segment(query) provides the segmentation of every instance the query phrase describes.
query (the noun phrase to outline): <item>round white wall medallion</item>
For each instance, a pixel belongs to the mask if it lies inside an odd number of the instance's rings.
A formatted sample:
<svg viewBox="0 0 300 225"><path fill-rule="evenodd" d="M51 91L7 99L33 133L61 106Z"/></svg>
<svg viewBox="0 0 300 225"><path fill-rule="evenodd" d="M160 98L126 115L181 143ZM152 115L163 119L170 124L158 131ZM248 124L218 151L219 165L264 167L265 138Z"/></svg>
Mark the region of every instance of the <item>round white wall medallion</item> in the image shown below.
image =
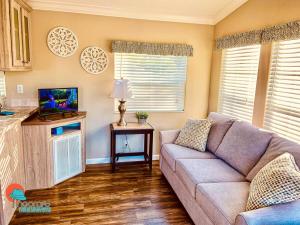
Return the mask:
<svg viewBox="0 0 300 225"><path fill-rule="evenodd" d="M63 57L67 57L73 55L78 47L78 41L76 36L70 29L63 27L55 27L48 33L47 42L49 48L52 53L58 56Z"/></svg>
<svg viewBox="0 0 300 225"><path fill-rule="evenodd" d="M83 51L82 51L80 59L81 65L85 71L91 74L99 74L103 72L107 68L108 64L108 59L107 55L101 48L94 46L90 47L85 48Z"/></svg>

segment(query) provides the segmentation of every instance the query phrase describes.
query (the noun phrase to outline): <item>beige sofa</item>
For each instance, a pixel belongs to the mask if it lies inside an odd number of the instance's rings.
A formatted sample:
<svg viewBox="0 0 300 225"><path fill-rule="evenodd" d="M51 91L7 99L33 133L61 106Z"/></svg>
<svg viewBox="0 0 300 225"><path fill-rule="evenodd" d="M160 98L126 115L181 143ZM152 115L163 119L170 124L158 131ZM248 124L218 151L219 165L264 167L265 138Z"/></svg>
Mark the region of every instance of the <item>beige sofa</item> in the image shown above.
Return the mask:
<svg viewBox="0 0 300 225"><path fill-rule="evenodd" d="M215 121L208 138L207 149L206 153L173 144L179 134L179 130L163 131L160 132L161 149L160 168L162 172L174 190L195 224L204 225L229 225L233 224L240 225L293 225L300 224L300 201L244 212L246 205L249 193L250 182L258 171L268 162L284 152L290 152L295 158L299 167L300 165L300 145L287 140L270 133L262 131L247 123L233 120L225 116L216 113L212 113L208 116Z"/></svg>

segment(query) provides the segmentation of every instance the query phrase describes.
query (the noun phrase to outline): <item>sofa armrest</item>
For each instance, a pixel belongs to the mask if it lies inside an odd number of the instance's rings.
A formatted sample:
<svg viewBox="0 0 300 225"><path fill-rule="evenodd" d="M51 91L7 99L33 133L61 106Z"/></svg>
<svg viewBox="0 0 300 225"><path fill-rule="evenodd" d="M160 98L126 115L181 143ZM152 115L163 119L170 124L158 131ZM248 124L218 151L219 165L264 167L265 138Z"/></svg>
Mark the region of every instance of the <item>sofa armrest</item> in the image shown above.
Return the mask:
<svg viewBox="0 0 300 225"><path fill-rule="evenodd" d="M160 144L161 148L164 144L174 143L179 134L180 130L178 129L176 130L172 130L160 131Z"/></svg>
<svg viewBox="0 0 300 225"><path fill-rule="evenodd" d="M239 214L236 218L235 225L284 225L282 224L291 225L299 225L300 223L300 200L298 200L293 202L282 204L272 206L255 210L244 212Z"/></svg>

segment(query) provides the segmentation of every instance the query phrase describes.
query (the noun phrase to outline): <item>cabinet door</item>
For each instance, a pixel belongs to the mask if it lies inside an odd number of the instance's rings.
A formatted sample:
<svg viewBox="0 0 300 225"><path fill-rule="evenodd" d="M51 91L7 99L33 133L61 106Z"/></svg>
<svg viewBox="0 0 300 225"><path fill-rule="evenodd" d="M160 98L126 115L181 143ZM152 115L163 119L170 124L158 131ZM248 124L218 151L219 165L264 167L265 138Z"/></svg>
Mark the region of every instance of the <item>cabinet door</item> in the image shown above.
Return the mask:
<svg viewBox="0 0 300 225"><path fill-rule="evenodd" d="M78 135L70 136L69 139L69 160L70 166L69 168L70 176L75 175L81 172L82 168L81 155L81 136L79 133Z"/></svg>
<svg viewBox="0 0 300 225"><path fill-rule="evenodd" d="M77 134L73 135L68 135L66 136L53 141L54 161L54 184L58 183L82 172L81 146L81 134Z"/></svg>
<svg viewBox="0 0 300 225"><path fill-rule="evenodd" d="M1 132L0 139L0 182L2 193L1 191L2 199L2 204L4 216L3 217L6 225L8 224L12 217L14 213L15 209L13 206L12 202L8 201L6 197L5 192L7 188L10 184L15 183L22 185L24 188L24 176L25 178L24 169L24 164L22 142L22 136L21 123L14 122L16 123L12 125L7 129Z"/></svg>
<svg viewBox="0 0 300 225"><path fill-rule="evenodd" d="M11 28L12 46L12 50L13 66L23 66L23 59L22 32L21 13L21 6L14 0L10 0L11 6Z"/></svg>
<svg viewBox="0 0 300 225"><path fill-rule="evenodd" d="M8 224L14 212L11 201L10 203L6 197L6 196L5 192L8 186L13 183L13 179L11 167L12 161L10 153L10 147L11 141L7 139L7 134L6 136L5 132L1 132L0 138L1 142L0 161L0 172L1 190L2 200L3 214L4 224Z"/></svg>
<svg viewBox="0 0 300 225"><path fill-rule="evenodd" d="M56 184L68 178L69 176L69 157L68 148L69 143L68 142L68 138L61 138L63 139L54 140L53 146L54 156L54 183Z"/></svg>
<svg viewBox="0 0 300 225"><path fill-rule="evenodd" d="M30 15L26 10L22 8L21 10L22 20L22 34L23 52L23 62L25 67L30 67L31 65L31 61L32 57L31 52L31 20Z"/></svg>

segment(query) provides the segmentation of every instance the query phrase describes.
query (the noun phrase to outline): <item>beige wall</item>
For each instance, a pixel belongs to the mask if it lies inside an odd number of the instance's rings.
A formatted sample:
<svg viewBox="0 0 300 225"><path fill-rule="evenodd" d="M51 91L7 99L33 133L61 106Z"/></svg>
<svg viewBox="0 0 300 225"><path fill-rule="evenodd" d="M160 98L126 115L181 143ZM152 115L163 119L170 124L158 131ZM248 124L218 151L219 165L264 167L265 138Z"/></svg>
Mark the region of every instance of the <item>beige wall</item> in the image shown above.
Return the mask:
<svg viewBox="0 0 300 225"><path fill-rule="evenodd" d="M250 0L235 11L230 15L218 23L215 27L215 39L222 36L261 28L300 19L300 0ZM217 111L218 94L220 73L221 57L221 51L214 49L213 54L211 74L210 94L209 101L209 111ZM264 82L261 82L257 88L265 88ZM268 48L263 48L264 51L270 49ZM268 75L265 71L264 76ZM262 52L262 55L267 55L263 52ZM258 120L261 118L253 118ZM264 81L267 79L261 78ZM259 91L264 92L264 89ZM261 68L262 70L265 68Z"/></svg>
<svg viewBox="0 0 300 225"><path fill-rule="evenodd" d="M155 149L154 154L158 154L158 130L178 128L183 125L186 119L191 117L200 118L207 116L211 58L213 42L213 26L148 21L78 14L34 11L32 17L33 35L33 70L29 72L13 72L7 73L7 90L8 98L37 98L37 88L79 86L79 109L88 111L87 122L87 158L101 158L109 156L109 124L117 119L118 115L113 113L113 100L109 97L112 87L114 76L113 54L110 53L110 44L113 39L179 43L187 43L194 46L194 56L188 59L188 70L186 91L185 112L181 113L150 113L150 121L156 130L155 137ZM73 56L66 58L61 58L53 55L48 49L46 43L46 37L49 30L56 26L65 26L71 29L77 36L79 40L79 48ZM88 74L82 69L79 63L79 56L84 47L95 45L101 47L108 53L110 63L108 69L102 74L96 76ZM16 84L23 84L25 93L22 95L16 94ZM135 121L133 114L127 116L129 121Z"/></svg>

